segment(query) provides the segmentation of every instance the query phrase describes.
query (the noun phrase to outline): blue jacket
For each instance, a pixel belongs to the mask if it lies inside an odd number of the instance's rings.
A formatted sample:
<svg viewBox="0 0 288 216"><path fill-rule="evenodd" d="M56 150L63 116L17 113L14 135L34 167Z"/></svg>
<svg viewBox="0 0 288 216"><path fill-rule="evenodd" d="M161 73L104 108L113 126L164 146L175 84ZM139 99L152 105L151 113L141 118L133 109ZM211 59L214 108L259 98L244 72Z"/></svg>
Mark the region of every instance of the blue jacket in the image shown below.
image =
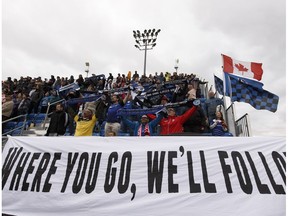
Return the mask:
<svg viewBox="0 0 288 216"><path fill-rule="evenodd" d="M107 116L106 121L110 123L120 122L120 119L117 114L117 111L123 107L123 104L117 103L115 104L111 104L108 109L107 112Z"/></svg>
<svg viewBox="0 0 288 216"><path fill-rule="evenodd" d="M226 132L228 130L223 127L221 122L217 122L214 118L214 120L210 122L210 128L212 131L212 135L215 136L224 136L224 135Z"/></svg>
<svg viewBox="0 0 288 216"><path fill-rule="evenodd" d="M138 136L138 131L141 125L141 123L137 121L132 121L126 118L122 118L123 123L127 125L129 128L133 129L133 134L134 136ZM163 115L159 114L156 118L148 123L147 123L149 128L150 136L156 136L155 132L153 132L155 127L156 127L163 117ZM142 125L142 132L145 127L145 125ZM141 136L145 136L143 134L143 132Z"/></svg>

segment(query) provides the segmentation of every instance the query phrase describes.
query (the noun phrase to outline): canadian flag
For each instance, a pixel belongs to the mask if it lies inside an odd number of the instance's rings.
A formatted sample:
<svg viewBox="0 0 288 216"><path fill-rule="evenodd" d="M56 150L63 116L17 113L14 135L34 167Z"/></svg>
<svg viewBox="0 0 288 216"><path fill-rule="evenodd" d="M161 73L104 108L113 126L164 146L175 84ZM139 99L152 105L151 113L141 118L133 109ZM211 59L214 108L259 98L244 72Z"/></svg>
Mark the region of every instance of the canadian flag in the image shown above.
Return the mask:
<svg viewBox="0 0 288 216"><path fill-rule="evenodd" d="M227 73L233 73L234 75L238 75L250 78L256 79L260 81L262 78L263 71L262 68L262 63L249 62L245 62L233 59L230 57L222 54L223 60L223 71Z"/></svg>

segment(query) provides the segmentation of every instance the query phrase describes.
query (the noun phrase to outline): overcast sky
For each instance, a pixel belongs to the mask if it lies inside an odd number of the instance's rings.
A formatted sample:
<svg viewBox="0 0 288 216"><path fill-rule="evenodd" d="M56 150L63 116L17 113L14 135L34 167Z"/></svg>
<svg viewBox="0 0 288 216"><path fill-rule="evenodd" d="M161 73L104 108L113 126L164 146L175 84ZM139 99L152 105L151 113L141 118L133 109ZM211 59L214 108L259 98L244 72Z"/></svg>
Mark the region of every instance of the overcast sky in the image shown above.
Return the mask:
<svg viewBox="0 0 288 216"><path fill-rule="evenodd" d="M10 76L15 79L24 76L50 78L51 74L66 77L82 75L86 77L85 68L85 62L90 62L90 74L125 74L129 71L143 73L144 52L134 48L133 30L156 29L161 29L156 46L147 53L147 74L158 72L174 72L175 60L179 58L179 67L178 72L197 74L199 78L207 80L213 85L213 73L221 77L222 53L238 60L260 62L264 71L262 79L265 89L279 96L278 112L274 113L264 110L258 111L248 104L235 102L237 119L248 112L250 118L253 136L286 136L286 73L285 69L286 53L285 17L286 11L285 0L270 1L256 0L223 0L219 1L211 0L148 0L144 1L130 0L3 0L2 5L2 80Z"/></svg>

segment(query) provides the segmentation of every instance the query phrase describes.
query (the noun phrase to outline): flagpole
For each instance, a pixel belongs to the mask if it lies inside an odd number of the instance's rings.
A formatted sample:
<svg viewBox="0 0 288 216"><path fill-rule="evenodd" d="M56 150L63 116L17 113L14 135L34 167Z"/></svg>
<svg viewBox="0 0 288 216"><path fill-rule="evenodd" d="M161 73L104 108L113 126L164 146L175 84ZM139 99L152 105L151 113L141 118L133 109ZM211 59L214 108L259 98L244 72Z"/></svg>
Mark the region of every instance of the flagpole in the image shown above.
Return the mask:
<svg viewBox="0 0 288 216"><path fill-rule="evenodd" d="M227 115L226 111L228 107L227 105L226 96L226 84L225 75L223 71L222 73L223 87L223 98L224 106L225 114L224 112L225 116L225 119L227 119ZM230 103L231 105L231 100Z"/></svg>
<svg viewBox="0 0 288 216"><path fill-rule="evenodd" d="M232 112L227 112L231 110L228 110L226 98L227 98L226 94L227 88L226 90L226 77L224 69L224 59L222 54L222 65L223 65L222 69L223 73L222 72L223 88L223 97L225 112L226 121L228 124L228 128L230 132L236 136L237 136L236 129L236 122L235 118L236 114L235 114L236 112L234 104L232 101L232 95L231 82L229 78L227 80L229 82L228 85L230 86L229 88L230 102L229 109L232 109Z"/></svg>

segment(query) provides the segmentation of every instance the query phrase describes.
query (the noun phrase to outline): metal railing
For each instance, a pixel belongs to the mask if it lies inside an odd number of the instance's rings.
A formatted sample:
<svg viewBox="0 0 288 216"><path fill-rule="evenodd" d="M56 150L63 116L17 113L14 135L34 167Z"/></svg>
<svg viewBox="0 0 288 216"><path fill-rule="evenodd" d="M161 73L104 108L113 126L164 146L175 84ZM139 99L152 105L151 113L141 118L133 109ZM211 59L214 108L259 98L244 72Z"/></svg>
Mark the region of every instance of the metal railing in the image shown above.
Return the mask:
<svg viewBox="0 0 288 216"><path fill-rule="evenodd" d="M235 114L235 110L234 103L232 103L226 110L226 118L227 118L226 122L228 123L229 131L233 134L238 137L240 136L243 137L247 137L252 136L250 124L249 117L247 113L238 119L236 121Z"/></svg>
<svg viewBox="0 0 288 216"><path fill-rule="evenodd" d="M225 111L225 119L226 117L225 121L226 121L228 125L228 129L230 133L234 134L234 136L238 136L236 129L235 112L235 108L233 102Z"/></svg>
<svg viewBox="0 0 288 216"><path fill-rule="evenodd" d="M24 115L20 115L9 119L2 122L2 127L4 130L3 125L5 125L5 123L12 122L17 119L18 121L16 122L21 122L18 119L24 118L23 123L23 124L17 127L15 127L12 129L4 133L2 133L2 136L6 136L14 131L21 129L20 134L21 135L22 135L26 125L27 119L27 114ZM16 124L15 126L17 126Z"/></svg>
<svg viewBox="0 0 288 216"><path fill-rule="evenodd" d="M249 121L250 123L249 118L247 113L241 117L235 122L236 126L237 137L238 136L247 137L252 136Z"/></svg>
<svg viewBox="0 0 288 216"><path fill-rule="evenodd" d="M65 99L61 99L61 100L56 101L52 103L48 103L48 105L45 117L43 124L43 129L45 129L46 121L47 123L48 116L49 116L54 112L51 112L49 113L50 106L61 102L65 101Z"/></svg>

